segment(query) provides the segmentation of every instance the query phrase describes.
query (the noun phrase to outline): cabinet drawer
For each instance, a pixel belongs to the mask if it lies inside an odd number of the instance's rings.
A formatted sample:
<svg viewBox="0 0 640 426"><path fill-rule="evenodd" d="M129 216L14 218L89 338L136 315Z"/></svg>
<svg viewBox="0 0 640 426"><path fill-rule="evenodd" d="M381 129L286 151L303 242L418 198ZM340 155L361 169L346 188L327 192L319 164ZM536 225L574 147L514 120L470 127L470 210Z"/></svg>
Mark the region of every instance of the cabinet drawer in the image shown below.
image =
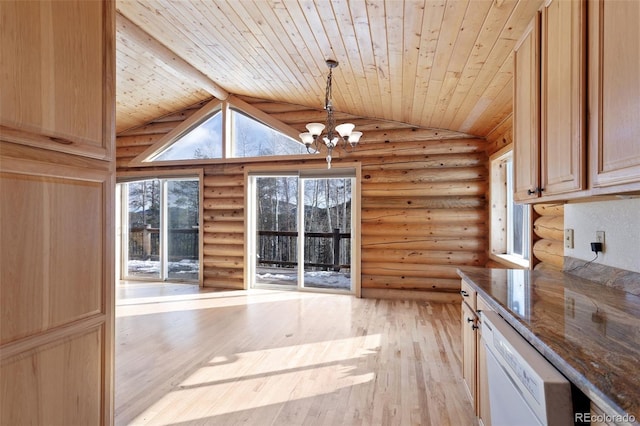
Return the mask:
<svg viewBox="0 0 640 426"><path fill-rule="evenodd" d="M479 313L483 311L493 311L493 310L488 304L484 298L480 296L476 296L476 312Z"/></svg>
<svg viewBox="0 0 640 426"><path fill-rule="evenodd" d="M477 292L466 282L462 279L461 286L461 294L464 302L468 304L471 309L475 312L477 308L476 304Z"/></svg>

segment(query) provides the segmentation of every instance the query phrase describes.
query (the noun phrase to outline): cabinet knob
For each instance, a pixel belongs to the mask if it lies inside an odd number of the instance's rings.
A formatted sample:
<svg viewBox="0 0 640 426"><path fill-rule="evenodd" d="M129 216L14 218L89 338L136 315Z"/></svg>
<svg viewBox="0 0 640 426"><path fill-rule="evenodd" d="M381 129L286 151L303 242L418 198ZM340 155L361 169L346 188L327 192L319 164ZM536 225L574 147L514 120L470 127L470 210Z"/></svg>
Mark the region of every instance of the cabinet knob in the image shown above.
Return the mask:
<svg viewBox="0 0 640 426"><path fill-rule="evenodd" d="M464 291L466 290L461 290L460 293L463 297L467 297L469 296L468 292Z"/></svg>
<svg viewBox="0 0 640 426"><path fill-rule="evenodd" d="M527 190L527 194L529 195L533 195L538 193L537 188L533 189L531 189Z"/></svg>
<svg viewBox="0 0 640 426"><path fill-rule="evenodd" d="M466 318L467 322L471 322L475 321L471 318L467 318L467 320Z"/></svg>
<svg viewBox="0 0 640 426"><path fill-rule="evenodd" d="M474 324L471 326L472 330L475 330L479 328L479 326L478 326Z"/></svg>

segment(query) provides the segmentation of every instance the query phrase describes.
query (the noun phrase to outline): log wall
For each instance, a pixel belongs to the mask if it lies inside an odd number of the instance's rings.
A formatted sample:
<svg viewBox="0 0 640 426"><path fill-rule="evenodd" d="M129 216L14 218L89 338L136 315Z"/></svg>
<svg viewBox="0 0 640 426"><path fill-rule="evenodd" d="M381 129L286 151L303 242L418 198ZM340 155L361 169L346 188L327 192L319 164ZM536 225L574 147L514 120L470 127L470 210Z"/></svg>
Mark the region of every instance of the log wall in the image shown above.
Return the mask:
<svg viewBox="0 0 640 426"><path fill-rule="evenodd" d="M363 297L378 297L403 291L404 295L416 295L434 300L457 301L460 281L455 268L466 265L483 266L487 258L487 157L484 140L461 137L451 132L414 128L403 124L344 117L354 121L358 129L365 132L362 143L355 152L344 157L344 161L360 161L362 166L361 233L362 237L361 264ZM212 287L244 288L244 192L244 170L248 162L208 165L204 167L204 285ZM199 105L120 135L117 139L117 157L118 171L136 170L127 166L128 162L198 109ZM301 131L307 122L321 120L321 113L296 106L243 98L254 106ZM283 167L314 163L325 167L324 157L310 156L305 160L277 162Z"/></svg>
<svg viewBox="0 0 640 426"><path fill-rule="evenodd" d="M551 266L559 269L563 269L564 259L564 204L538 204L533 207L537 217L535 220L533 229L537 239L533 246L533 253L537 261L536 269L545 266Z"/></svg>

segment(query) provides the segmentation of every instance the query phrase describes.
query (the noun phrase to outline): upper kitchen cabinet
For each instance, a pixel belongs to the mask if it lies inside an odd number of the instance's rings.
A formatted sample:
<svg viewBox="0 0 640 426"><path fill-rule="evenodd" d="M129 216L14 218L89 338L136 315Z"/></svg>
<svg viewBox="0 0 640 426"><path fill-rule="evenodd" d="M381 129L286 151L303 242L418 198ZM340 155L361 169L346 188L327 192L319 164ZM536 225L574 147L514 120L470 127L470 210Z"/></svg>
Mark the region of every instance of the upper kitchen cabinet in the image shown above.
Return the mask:
<svg viewBox="0 0 640 426"><path fill-rule="evenodd" d="M640 51L638 44L640 37L640 1L589 1L589 111L590 117L589 126L590 172L591 186L600 193L609 193L640 189Z"/></svg>
<svg viewBox="0 0 640 426"><path fill-rule="evenodd" d="M585 166L586 152L585 105L586 3L580 0L554 0L548 2L530 24L514 51L514 125L515 199L519 201L537 201L541 198L551 198L562 197L585 188L586 175Z"/></svg>
<svg viewBox="0 0 640 426"><path fill-rule="evenodd" d="M514 53L514 83L513 106L514 110L513 131L515 143L514 148L514 198L519 201L538 198L540 162L540 63L540 14L538 13L527 28L524 34L517 44Z"/></svg>
<svg viewBox="0 0 640 426"><path fill-rule="evenodd" d="M114 41L112 2L76 0L66 1L41 1L35 2L2 0L0 4L0 38L2 42L0 50L0 80L2 94L0 98L0 136L3 140L101 159L110 159L115 104L112 96L115 78L115 61L111 53Z"/></svg>
<svg viewBox="0 0 640 426"><path fill-rule="evenodd" d="M585 188L586 173L585 168L586 151L585 112L586 99L585 94L586 68L585 70L586 3L581 0L553 0L542 9L541 44L541 166L540 187L541 197L581 190Z"/></svg>

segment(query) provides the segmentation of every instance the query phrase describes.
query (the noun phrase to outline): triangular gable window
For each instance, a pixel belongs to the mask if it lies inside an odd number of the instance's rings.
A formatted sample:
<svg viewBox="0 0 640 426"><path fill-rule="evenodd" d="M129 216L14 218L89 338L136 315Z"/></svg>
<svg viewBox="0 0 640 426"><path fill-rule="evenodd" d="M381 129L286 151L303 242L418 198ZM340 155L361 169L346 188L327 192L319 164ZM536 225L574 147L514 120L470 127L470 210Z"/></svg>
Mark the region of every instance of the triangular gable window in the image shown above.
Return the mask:
<svg viewBox="0 0 640 426"><path fill-rule="evenodd" d="M180 160L203 159L217 159L222 158L222 112L218 111L196 127L190 130L165 149L151 159L151 161L167 161Z"/></svg>
<svg viewBox="0 0 640 426"><path fill-rule="evenodd" d="M230 109L231 115L231 136L233 157L256 157L286 155L298 155L307 153L305 146L299 142L235 109Z"/></svg>
<svg viewBox="0 0 640 426"><path fill-rule="evenodd" d="M151 165L151 163L178 161L201 161L206 164L208 160L218 160L226 158L237 158L307 154L306 147L295 139L299 132L292 127L283 123L234 96L225 101L212 100L131 161L131 165Z"/></svg>

